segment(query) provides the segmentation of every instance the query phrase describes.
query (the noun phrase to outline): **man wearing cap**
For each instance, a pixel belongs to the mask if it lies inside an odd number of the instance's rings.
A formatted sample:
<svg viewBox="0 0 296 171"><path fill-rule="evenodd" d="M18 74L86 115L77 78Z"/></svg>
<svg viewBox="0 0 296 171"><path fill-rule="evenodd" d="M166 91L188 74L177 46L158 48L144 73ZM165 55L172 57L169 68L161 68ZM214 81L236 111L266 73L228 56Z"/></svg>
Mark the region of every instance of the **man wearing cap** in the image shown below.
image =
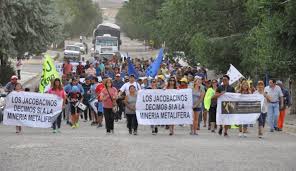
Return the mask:
<svg viewBox="0 0 296 171"><path fill-rule="evenodd" d="M226 92L228 92L235 93L235 89L231 86L229 84L230 77L228 75L224 75L222 79L223 85L219 86L216 91L214 98L216 99L222 95ZM224 136L228 136L228 132L227 132L230 126L228 125L224 125ZM222 125L220 125L220 128L218 133L220 134L218 135L222 135L222 131L223 131Z"/></svg>
<svg viewBox="0 0 296 171"><path fill-rule="evenodd" d="M116 114L115 119L115 121L118 121L118 119L121 119L122 112L124 112L124 108L123 99L124 99L123 97L119 97L116 101L119 108L119 110ZM115 79L113 82L113 86L118 90L124 85L124 83L121 78L120 75L121 74L116 74Z"/></svg>
<svg viewBox="0 0 296 171"><path fill-rule="evenodd" d="M187 81L188 83L187 78L183 77L180 81L180 84L178 88L181 89L187 89L188 88Z"/></svg>
<svg viewBox="0 0 296 171"><path fill-rule="evenodd" d="M14 90L18 80L18 77L15 75L13 75L10 80L11 81L7 83L4 90L5 92L9 93Z"/></svg>
<svg viewBox="0 0 296 171"><path fill-rule="evenodd" d="M281 88L283 95L283 100L284 102L282 107L281 105L280 113L278 119L278 129L276 130L281 131L282 131L283 126L285 118L286 112L287 114L288 109L291 105L291 98L289 92L284 86L282 82L283 81L278 80L276 83L276 85L277 85Z"/></svg>
<svg viewBox="0 0 296 171"><path fill-rule="evenodd" d="M120 89L119 94L119 98L124 91L126 94L129 94L129 87L132 85L134 85L136 89L136 91L140 90L141 88L141 86L136 82L135 81L135 75L133 74L132 73L129 77L129 82L125 83Z"/></svg>
<svg viewBox="0 0 296 171"><path fill-rule="evenodd" d="M278 130L278 118L280 107L281 105L281 109L282 109L284 105L283 100L283 94L281 88L277 85L276 84L276 80L272 79L270 80L269 81L269 86L265 87L264 92L267 94L268 98L268 120L270 128L270 132L272 132L275 130L273 129Z"/></svg>

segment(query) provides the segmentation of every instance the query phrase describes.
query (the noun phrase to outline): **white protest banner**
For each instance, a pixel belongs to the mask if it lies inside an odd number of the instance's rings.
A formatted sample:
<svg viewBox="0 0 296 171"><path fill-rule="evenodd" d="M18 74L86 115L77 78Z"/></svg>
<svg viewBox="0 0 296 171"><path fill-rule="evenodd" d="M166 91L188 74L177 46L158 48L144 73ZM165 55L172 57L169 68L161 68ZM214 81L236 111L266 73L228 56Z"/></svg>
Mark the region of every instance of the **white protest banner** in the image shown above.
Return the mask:
<svg viewBox="0 0 296 171"><path fill-rule="evenodd" d="M29 127L50 128L52 124L57 117L57 114L61 113L62 109L63 99L55 95L51 94L46 94L30 92L11 92L6 98L6 106L4 111L4 115L3 124L6 125L27 126Z"/></svg>
<svg viewBox="0 0 296 171"><path fill-rule="evenodd" d="M140 90L137 95L136 110L137 120L139 124L144 125L159 125L182 124L192 124L192 111L193 113L192 106L192 89L183 89L179 90L173 89L161 90L157 89L153 90L149 89L147 90Z"/></svg>
<svg viewBox="0 0 296 171"><path fill-rule="evenodd" d="M244 77L231 63L230 66L230 67L227 73L227 74L230 78L229 83L231 85L237 81L241 78Z"/></svg>
<svg viewBox="0 0 296 171"><path fill-rule="evenodd" d="M218 100L217 109L216 120L218 125L222 125L249 124L254 124L260 115L263 104L264 99L263 95L257 94L250 94L230 93L225 93L225 94L219 97Z"/></svg>

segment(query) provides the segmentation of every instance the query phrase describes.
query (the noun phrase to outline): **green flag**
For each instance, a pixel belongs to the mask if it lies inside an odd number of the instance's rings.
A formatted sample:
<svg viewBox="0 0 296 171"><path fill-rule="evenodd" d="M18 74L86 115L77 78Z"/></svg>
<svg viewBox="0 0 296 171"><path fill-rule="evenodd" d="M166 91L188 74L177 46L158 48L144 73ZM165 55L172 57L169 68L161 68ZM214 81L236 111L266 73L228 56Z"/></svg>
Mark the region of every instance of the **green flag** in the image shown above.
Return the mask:
<svg viewBox="0 0 296 171"><path fill-rule="evenodd" d="M59 74L56 69L52 59L49 54L45 54L45 61L44 59L42 74L39 87L39 92L43 93L45 89L46 86L50 85L51 80L55 79L60 77Z"/></svg>

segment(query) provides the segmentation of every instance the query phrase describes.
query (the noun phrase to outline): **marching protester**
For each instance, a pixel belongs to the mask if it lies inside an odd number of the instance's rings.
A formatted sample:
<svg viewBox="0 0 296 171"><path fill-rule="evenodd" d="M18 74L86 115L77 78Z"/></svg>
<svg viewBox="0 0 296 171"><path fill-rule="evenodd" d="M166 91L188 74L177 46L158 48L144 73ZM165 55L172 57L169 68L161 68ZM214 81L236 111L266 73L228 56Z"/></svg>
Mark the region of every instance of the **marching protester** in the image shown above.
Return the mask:
<svg viewBox="0 0 296 171"><path fill-rule="evenodd" d="M55 78L57 79L54 79L53 84L52 83L51 87L48 92L49 94L53 94L58 96L59 97L63 99L63 109L65 106L66 94L64 90L60 79L59 78ZM53 123L53 127L52 125L53 130L53 134L54 133L60 132L61 122L62 114L60 114L62 113L58 114L57 118Z"/></svg>
<svg viewBox="0 0 296 171"><path fill-rule="evenodd" d="M115 121L118 121L118 119L121 120L122 114L123 113L125 108L124 106L123 99L124 101L124 96L122 95L123 96L119 96L116 101L118 106L118 110L119 109L117 113L115 115ZM113 86L118 90L120 90L120 89L124 84L124 83L121 78L120 75L121 74L116 74L115 79L113 82Z"/></svg>
<svg viewBox="0 0 296 171"><path fill-rule="evenodd" d="M84 66L83 66L81 61L79 61L79 65L78 63L76 70L76 74L80 76L84 76L83 75L85 72Z"/></svg>
<svg viewBox="0 0 296 171"><path fill-rule="evenodd" d="M86 68L85 75L87 77L91 77L89 76L93 77L96 77L97 72L96 69L95 69L93 64L90 64L90 66L87 70Z"/></svg>
<svg viewBox="0 0 296 171"><path fill-rule="evenodd" d="M101 92L100 99L102 100L104 113L105 120L106 132L107 134L114 133L114 111L112 110L115 105L116 105L117 91L112 85L112 81L111 79L107 79L106 82L105 87Z"/></svg>
<svg viewBox="0 0 296 171"><path fill-rule="evenodd" d="M229 84L230 77L228 75L224 75L222 79L223 85L219 86L216 91L215 98L217 98L224 94L226 92L228 92L235 93L235 89L231 86ZM228 125L224 125L224 136L228 137L228 130L230 126ZM222 135L223 127L221 124L219 130L219 135Z"/></svg>
<svg viewBox="0 0 296 171"><path fill-rule="evenodd" d="M211 86L207 89L204 100L204 104L205 110L207 110L209 114L209 118L210 128L211 132L215 133L216 119L216 115L217 103L217 99L214 98L215 92L217 91L218 85L218 81L214 79L214 80L211 81Z"/></svg>
<svg viewBox="0 0 296 171"><path fill-rule="evenodd" d="M107 79L109 78L105 76L103 76L102 81L102 82L97 85L95 90L97 97L98 101L97 105L98 113L98 123L94 122L91 123L91 125L97 125L98 129L100 127L102 127L103 115L103 106L101 97L101 93L104 88L105 88Z"/></svg>
<svg viewBox="0 0 296 171"><path fill-rule="evenodd" d="M62 69L63 67L63 74L67 75L71 74L73 70L73 66L72 65L70 62L70 60L65 60L65 64L64 62Z"/></svg>
<svg viewBox="0 0 296 171"><path fill-rule="evenodd" d="M16 83L14 89L14 91L19 92L23 91L22 85L20 83ZM16 133L18 134L22 132L22 127L20 126L16 126Z"/></svg>
<svg viewBox="0 0 296 171"><path fill-rule="evenodd" d="M280 110L280 113L278 119L278 131L282 131L283 125L284 125L285 117L289 107L291 106L291 99L289 91L285 88L283 82L279 80L275 83L281 88L283 95L284 101L283 105Z"/></svg>
<svg viewBox="0 0 296 171"><path fill-rule="evenodd" d="M148 89L158 89L157 86L157 82L154 78L153 80L152 78L150 86ZM158 126L156 125L151 125L152 133L152 135L156 135L158 132Z"/></svg>
<svg viewBox="0 0 296 171"><path fill-rule="evenodd" d="M90 90L90 98L89 103L91 103L93 99L94 100L97 99L96 88L98 84L98 78L96 77L92 77L91 82L91 86L89 92ZM100 125L99 124L99 118L98 113L95 113L95 111L90 105L90 111L91 117L93 120L92 124L93 123ZM98 102L95 107L98 109Z"/></svg>
<svg viewBox="0 0 296 171"><path fill-rule="evenodd" d="M249 85L247 81L243 81L241 85L240 89L238 93L245 94L252 94L252 90L251 92ZM243 125L239 125L239 137L247 137L247 134L246 136L248 125L246 124L241 124Z"/></svg>
<svg viewBox="0 0 296 171"><path fill-rule="evenodd" d="M130 85L134 85L137 91L141 89L141 85L140 87L139 83L137 83L135 79L135 75L133 74L132 73L129 77L129 82L127 82L121 87L119 92L119 96L122 96L120 95L124 92L127 94L129 94L129 89Z"/></svg>
<svg viewBox="0 0 296 171"><path fill-rule="evenodd" d="M78 86L77 85L73 85L75 86L72 86L71 90L68 95L70 104L71 114L71 120L72 128L79 128L79 122L78 124L79 118L80 112L81 112L77 105L78 103L83 101L83 95L80 91Z"/></svg>
<svg viewBox="0 0 296 171"><path fill-rule="evenodd" d="M178 89L177 86L177 82L175 78L174 77L170 77L169 80L168 84L166 88L167 89ZM170 131L169 135L171 136L174 135L174 125L169 125L169 133Z"/></svg>
<svg viewBox="0 0 296 171"><path fill-rule="evenodd" d="M90 92L91 87L91 83L92 77L86 77L85 79L85 83L82 84L83 90L84 90L83 99L83 104L87 106L87 109L83 112L84 114L84 122L88 122L87 121L89 117L90 122L92 119L91 112L91 108L89 104L89 101L91 97L91 90Z"/></svg>
<svg viewBox="0 0 296 171"><path fill-rule="evenodd" d="M268 96L268 119L270 128L270 132L274 132L274 130L278 130L278 117L280 109L280 105L282 110L284 106L283 94L282 91L280 87L276 85L276 80L272 79L270 80L269 81L269 86L265 87L264 91Z"/></svg>
<svg viewBox="0 0 296 171"><path fill-rule="evenodd" d="M137 131L138 125L136 114L136 106L137 96L136 89L134 85L131 85L129 88L129 93L130 94L126 95L124 102L126 107L125 110L126 115L127 119L127 126L129 130L129 134L132 134L137 135Z"/></svg>
<svg viewBox="0 0 296 171"><path fill-rule="evenodd" d="M197 133L198 125L198 121L199 115L202 109L202 104L204 96L204 91L201 87L201 78L197 76L194 81L194 84L192 89L192 93L193 109L193 125L191 126L191 130L190 135L198 135Z"/></svg>
<svg viewBox="0 0 296 171"><path fill-rule="evenodd" d="M258 81L257 86L257 90L253 93L256 94L260 94L264 96L264 100L263 105L261 111L261 113L258 119L258 137L261 138L263 137L263 133L265 125L267 115L268 105L267 100L268 102L268 96L264 91L265 85L264 87L264 82L262 81Z"/></svg>

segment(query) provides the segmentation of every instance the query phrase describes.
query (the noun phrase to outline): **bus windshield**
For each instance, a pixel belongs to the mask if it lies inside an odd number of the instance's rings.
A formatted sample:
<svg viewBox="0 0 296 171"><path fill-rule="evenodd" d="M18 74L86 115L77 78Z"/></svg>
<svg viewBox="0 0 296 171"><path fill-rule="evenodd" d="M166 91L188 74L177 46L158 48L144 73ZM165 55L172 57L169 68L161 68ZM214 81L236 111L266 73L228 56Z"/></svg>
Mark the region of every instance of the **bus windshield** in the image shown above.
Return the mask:
<svg viewBox="0 0 296 171"><path fill-rule="evenodd" d="M109 40L97 39L96 41L96 45L105 46L119 46L117 44L117 40Z"/></svg>

